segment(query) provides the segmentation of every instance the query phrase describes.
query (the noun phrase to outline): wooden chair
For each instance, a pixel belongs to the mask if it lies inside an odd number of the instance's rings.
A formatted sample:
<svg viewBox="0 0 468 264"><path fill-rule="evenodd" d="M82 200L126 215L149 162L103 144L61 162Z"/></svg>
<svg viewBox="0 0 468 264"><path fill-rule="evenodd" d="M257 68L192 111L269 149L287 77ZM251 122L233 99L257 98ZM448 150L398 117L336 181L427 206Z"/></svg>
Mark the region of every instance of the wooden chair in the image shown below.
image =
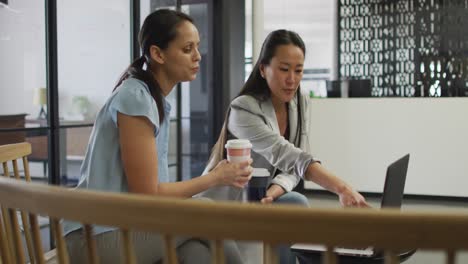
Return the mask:
<svg viewBox="0 0 468 264"><path fill-rule="evenodd" d="M22 246L21 232L17 212L15 209L9 209L2 206L1 213L3 225L0 225L0 247L2 254L1 260L5 263L25 263L24 250ZM23 167L24 175L23 179L27 182L31 182L28 159L27 156L33 152L29 143L18 143L0 146L0 163L2 163L3 171L2 176L7 178L12 177L18 180L21 180L18 160L21 160ZM42 254L42 250L40 236L39 225L36 214L28 214L24 211L20 211L20 216L23 228L25 241L30 263L36 263L34 255ZM55 258L55 250L51 250L44 255L46 257L43 261L48 261ZM12 176L7 162L11 162L13 170ZM35 245L39 248L39 252L34 252Z"/></svg>
<svg viewBox="0 0 468 264"><path fill-rule="evenodd" d="M204 238L212 241L212 263L224 263L223 240L228 239L254 241L264 241L264 263L277 263L274 246L287 243L312 243L325 245L329 250L323 255L324 263L331 264L338 263L332 249L337 245L353 247L373 245L379 248L385 249L385 264L399 263L395 252L405 248L442 249L447 253L447 264L454 264L457 250L468 250L468 212L444 212L439 214L424 212L402 212L388 209L384 210L360 209L315 209L296 207L230 203L218 203L130 194L119 194L80 190L69 191L67 188L27 182L0 176L0 203L2 207L2 213L0 233L0 253L3 263L24 263L15 214L16 209L27 213L32 232L31 237L35 263L45 263L41 250L36 215L45 215L51 218L57 244L57 262L62 263L69 263L68 256L58 219L67 219L83 223L86 240L89 263L100 263L92 233L93 225L115 226L121 230L124 238L123 263L136 263L136 258L129 234L133 231L157 232L165 238L165 263L177 263L177 255L173 240L174 236L182 235ZM0 146L0 159L2 163L25 156L30 150L27 144Z"/></svg>

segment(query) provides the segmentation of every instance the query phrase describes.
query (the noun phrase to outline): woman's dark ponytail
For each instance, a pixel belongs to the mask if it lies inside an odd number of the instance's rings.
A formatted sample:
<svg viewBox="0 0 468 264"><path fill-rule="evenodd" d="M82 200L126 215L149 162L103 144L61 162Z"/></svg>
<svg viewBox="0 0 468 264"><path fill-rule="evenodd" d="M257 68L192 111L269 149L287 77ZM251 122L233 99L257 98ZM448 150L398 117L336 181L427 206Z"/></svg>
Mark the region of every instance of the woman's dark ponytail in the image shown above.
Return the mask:
<svg viewBox="0 0 468 264"><path fill-rule="evenodd" d="M123 81L130 77L130 73L132 70L133 69L137 70L138 69L143 69L143 67L145 60L143 56L141 56L141 57L134 60L127 68L123 73L119 79L114 89L121 85Z"/></svg>
<svg viewBox="0 0 468 264"><path fill-rule="evenodd" d="M129 78L133 78L138 79L146 83L149 88L150 93L156 103L158 109L160 124L162 123L165 117L164 109L163 104L163 98L160 86L152 75L150 71L142 69L146 60L144 56L141 57L133 61L124 72L114 88L114 90L122 84L125 80Z"/></svg>
<svg viewBox="0 0 468 264"><path fill-rule="evenodd" d="M162 50L166 49L171 41L175 39L177 35L177 27L181 22L186 21L193 23L193 19L189 16L181 12L167 9L159 9L147 16L144 21L138 36L140 47L143 55L131 63L121 76L114 89L114 90L122 84L122 82L129 78L133 78L141 80L148 86L151 95L155 101L158 109L160 124L165 119L162 89L150 70L152 65L150 53L150 47L154 45L158 47ZM144 65L146 62L146 67L144 70Z"/></svg>

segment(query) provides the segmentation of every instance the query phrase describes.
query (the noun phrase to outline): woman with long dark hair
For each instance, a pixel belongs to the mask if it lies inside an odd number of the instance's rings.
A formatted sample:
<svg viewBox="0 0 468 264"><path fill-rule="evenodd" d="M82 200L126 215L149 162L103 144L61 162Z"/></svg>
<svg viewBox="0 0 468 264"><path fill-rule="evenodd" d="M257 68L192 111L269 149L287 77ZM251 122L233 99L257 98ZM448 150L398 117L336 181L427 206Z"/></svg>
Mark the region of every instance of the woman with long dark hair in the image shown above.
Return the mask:
<svg viewBox="0 0 468 264"><path fill-rule="evenodd" d="M190 17L183 13L170 10L158 10L146 17L139 35L139 42L143 55L132 63L119 80L112 94L98 114L81 169L81 176L78 187L96 190L115 192L126 192L188 198L213 186L229 186L240 189L249 181L252 169L250 165L251 161L235 164L224 161L217 162L217 166L204 176L181 182L160 182L160 178L168 178L168 164L167 160L170 106L165 98L178 82L194 80L199 69L200 54L198 48L200 41L198 31ZM112 227L94 227L98 255L103 263L118 263L123 242L120 232ZM160 235L144 232L133 232L131 236L139 263L156 263L163 258L163 243ZM187 238L177 238L176 243L181 263L210 263L209 245L204 240ZM86 263L85 245L81 227L78 223L66 222L64 226L66 240L72 263ZM231 241L225 241L226 263L242 263L236 245Z"/></svg>
<svg viewBox="0 0 468 264"><path fill-rule="evenodd" d="M213 149L206 171L210 171L218 162L226 157L224 145L228 139L235 138L251 140L252 149L253 168L267 168L270 173L270 182L266 195L260 202L265 203L284 203L308 206L308 199L302 194L292 191L301 179L313 181L328 190L337 194L342 205L362 207L368 206L363 196L357 192L348 184L327 170L310 154L308 138L308 101L306 96L301 95L300 84L303 75L304 61L306 52L304 43L297 33L286 30L277 30L270 33L264 41L258 60L245 84L239 94L232 102L229 109L219 138ZM205 191L202 195L213 199L232 200L242 200L245 196L242 189L235 189L228 187L216 187ZM282 263L289 262L283 256Z"/></svg>

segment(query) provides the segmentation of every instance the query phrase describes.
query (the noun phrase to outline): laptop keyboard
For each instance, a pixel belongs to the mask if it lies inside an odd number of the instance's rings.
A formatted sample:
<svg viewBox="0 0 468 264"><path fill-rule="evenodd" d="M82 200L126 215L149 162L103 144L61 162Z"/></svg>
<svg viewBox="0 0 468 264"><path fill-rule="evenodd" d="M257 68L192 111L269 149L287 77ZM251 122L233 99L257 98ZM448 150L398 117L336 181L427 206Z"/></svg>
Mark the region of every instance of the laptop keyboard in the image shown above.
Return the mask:
<svg viewBox="0 0 468 264"><path fill-rule="evenodd" d="M335 247L334 250L335 253L344 255L363 256L372 256L374 253L374 249L371 247L357 247L353 248L345 247ZM322 245L310 244L304 244L298 243L291 246L292 250L302 250L309 251L322 252L326 251L326 247Z"/></svg>
<svg viewBox="0 0 468 264"><path fill-rule="evenodd" d="M336 247L336 249L344 249L359 250L366 250L370 248L368 247L338 247L340 246Z"/></svg>
<svg viewBox="0 0 468 264"><path fill-rule="evenodd" d="M337 247L333 250L337 253L340 254L350 255L365 256L369 256L373 255L374 251L372 247L352 247L354 248L346 247Z"/></svg>

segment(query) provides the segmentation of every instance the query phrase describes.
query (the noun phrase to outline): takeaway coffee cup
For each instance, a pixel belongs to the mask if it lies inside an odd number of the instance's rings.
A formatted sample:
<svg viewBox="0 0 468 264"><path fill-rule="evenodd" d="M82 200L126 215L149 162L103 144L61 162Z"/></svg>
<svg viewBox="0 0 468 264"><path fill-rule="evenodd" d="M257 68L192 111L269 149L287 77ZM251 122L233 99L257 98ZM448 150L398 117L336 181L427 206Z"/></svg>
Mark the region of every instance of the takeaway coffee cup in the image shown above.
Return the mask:
<svg viewBox="0 0 468 264"><path fill-rule="evenodd" d="M252 145L249 140L243 139L236 139L232 140L228 140L225 146L227 151L227 158L229 162L237 163L240 162L245 161L250 159L250 156Z"/></svg>
<svg viewBox="0 0 468 264"><path fill-rule="evenodd" d="M254 168L252 173L252 177L249 182L247 188L247 197L248 201L253 202L257 202L261 201L261 199L265 197L270 176L270 174L268 170L263 168Z"/></svg>

